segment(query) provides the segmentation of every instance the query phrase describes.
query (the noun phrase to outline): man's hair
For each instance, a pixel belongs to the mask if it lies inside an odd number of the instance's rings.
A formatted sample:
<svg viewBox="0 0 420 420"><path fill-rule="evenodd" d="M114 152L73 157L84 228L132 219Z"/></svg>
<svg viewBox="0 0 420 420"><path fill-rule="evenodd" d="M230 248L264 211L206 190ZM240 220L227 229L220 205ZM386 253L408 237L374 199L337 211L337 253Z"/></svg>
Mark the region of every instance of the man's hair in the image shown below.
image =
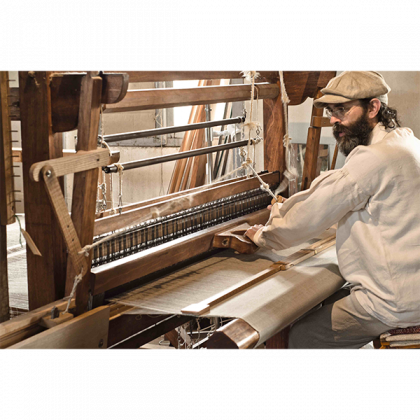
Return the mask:
<svg viewBox="0 0 420 420"><path fill-rule="evenodd" d="M385 103L381 102L381 106L379 111L377 115L378 119L378 122L382 123L387 129L394 129L401 126L400 120L398 119L397 110L393 108L389 107ZM360 99L361 104L364 109L367 110L369 106L370 102L373 98L369 98L365 99Z"/></svg>

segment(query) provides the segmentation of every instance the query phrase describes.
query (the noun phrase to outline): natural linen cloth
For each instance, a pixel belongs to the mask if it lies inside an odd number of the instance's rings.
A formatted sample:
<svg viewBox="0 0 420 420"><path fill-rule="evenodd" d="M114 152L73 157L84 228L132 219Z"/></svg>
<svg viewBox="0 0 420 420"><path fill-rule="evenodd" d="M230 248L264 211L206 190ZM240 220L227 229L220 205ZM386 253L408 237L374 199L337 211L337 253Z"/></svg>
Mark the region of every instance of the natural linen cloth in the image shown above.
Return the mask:
<svg viewBox="0 0 420 420"><path fill-rule="evenodd" d="M358 146L350 153L341 169L326 172L314 180L309 190L296 193L283 204L274 204L270 217L265 227L257 232L255 240L258 245L278 249L286 248L314 236L338 222L337 235L337 254L340 271L346 281L352 283L357 300L369 314L390 327L405 327L420 324L420 216L420 142L407 127L387 131L382 124L377 124L373 130L369 146Z"/></svg>
<svg viewBox="0 0 420 420"><path fill-rule="evenodd" d="M249 323L260 335L258 345L285 327L339 289L344 283L337 267L335 247L333 247L315 256L286 271L280 272L265 280L222 302L203 315L207 317L216 317L239 318ZM282 259L318 240L331 235L332 231L323 232L318 238L281 252L262 250L250 255L238 254L231 251L223 251L212 257L188 266L113 299L116 302L136 307L131 313L142 314L181 314L182 309L192 304L197 303L241 282L267 268L274 262Z"/></svg>

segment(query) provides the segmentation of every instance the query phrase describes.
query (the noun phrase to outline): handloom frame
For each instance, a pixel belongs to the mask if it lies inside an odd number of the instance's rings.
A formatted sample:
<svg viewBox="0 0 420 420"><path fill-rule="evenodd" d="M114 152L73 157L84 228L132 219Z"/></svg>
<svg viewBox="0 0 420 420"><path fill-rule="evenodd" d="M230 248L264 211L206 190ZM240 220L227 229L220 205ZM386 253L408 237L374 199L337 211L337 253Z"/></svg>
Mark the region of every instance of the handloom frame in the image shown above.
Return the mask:
<svg viewBox="0 0 420 420"><path fill-rule="evenodd" d="M41 161L47 161L62 157L61 133L78 127L78 149L89 153L96 149L100 106L105 103L105 112L119 112L196 104L249 100L250 88L246 85L214 86L193 88L181 93L176 89L163 89L149 91L135 90L127 93L128 82L196 79L241 78L240 72L130 72L93 74L89 73L19 72L20 87L11 94L19 97L19 105L11 108L11 120L21 120L22 130L22 156L25 192L25 212L27 216L27 232L39 247L43 257L39 258L28 251L28 274L29 306L31 310L47 305L69 294L76 273L66 262L66 250L58 223L52 215L52 208L44 186L31 180L29 175L31 166ZM279 182L285 169L285 154L282 141L285 131L279 76L277 72L261 72L263 82L258 84L258 99L264 99L264 167L270 172L277 172ZM98 170L91 168L80 172L75 179L72 219L82 247L91 242L97 225L111 225L117 219L109 215L95 220L94 200L95 202ZM336 72L303 72L284 72L284 78L291 105L302 103L308 97L316 97ZM134 271L133 267L120 274L117 283L108 278L99 282L88 268L77 290L75 316L79 316L87 311L89 297L125 283L129 272ZM315 177L321 127L328 125L320 113L314 109L309 131L303 184L306 188ZM185 251L191 248L184 243L179 246L179 251L174 253L174 261L190 258L210 249L213 245L210 239L194 256ZM264 223L268 216L267 211L247 218L248 223ZM171 200L175 202L190 192L174 194L154 201ZM141 210L146 203L126 207L122 213ZM120 319L125 310L114 315L115 311L111 308L111 319ZM150 256L152 267L156 256ZM143 266L141 260L135 267ZM132 334L131 326L126 329ZM173 321L167 325L175 326ZM106 286L97 286L109 282Z"/></svg>

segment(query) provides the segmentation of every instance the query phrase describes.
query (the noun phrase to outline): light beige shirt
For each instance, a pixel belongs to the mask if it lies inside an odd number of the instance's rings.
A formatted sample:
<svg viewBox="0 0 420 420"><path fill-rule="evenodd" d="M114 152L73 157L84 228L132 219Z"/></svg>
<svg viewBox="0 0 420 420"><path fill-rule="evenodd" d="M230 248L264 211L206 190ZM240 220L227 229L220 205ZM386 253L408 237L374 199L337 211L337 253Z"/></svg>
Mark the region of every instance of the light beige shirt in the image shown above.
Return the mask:
<svg viewBox="0 0 420 420"><path fill-rule="evenodd" d="M314 180L309 190L295 194L284 203L274 205L267 225L256 233L255 240L258 245L276 249L284 249L298 244L316 236L337 222L337 257L340 270L345 280L351 283L356 297L366 311L384 323L393 327L404 327L420 324L420 142L407 127L388 131L379 123L373 130L370 145L357 147L350 153L341 169L326 172Z"/></svg>

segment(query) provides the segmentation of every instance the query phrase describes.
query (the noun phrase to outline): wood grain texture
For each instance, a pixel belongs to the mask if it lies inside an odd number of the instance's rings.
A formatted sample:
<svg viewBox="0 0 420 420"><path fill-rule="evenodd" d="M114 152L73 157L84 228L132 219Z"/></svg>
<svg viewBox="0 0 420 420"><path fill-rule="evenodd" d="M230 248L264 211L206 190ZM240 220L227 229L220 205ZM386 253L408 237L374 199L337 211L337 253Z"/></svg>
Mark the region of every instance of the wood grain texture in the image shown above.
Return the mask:
<svg viewBox="0 0 420 420"><path fill-rule="evenodd" d="M263 100L263 113L264 121L263 125L264 135L264 168L269 171L280 171L281 177L285 169L285 153L283 143L283 139L286 130L285 128L284 113L283 104L280 95L276 98L268 99Z"/></svg>
<svg viewBox="0 0 420 420"><path fill-rule="evenodd" d="M98 174L99 169L91 169L74 174L74 181L72 207L72 218L76 232L82 247L92 243L96 206L96 201ZM78 152L96 150L101 105L102 89L102 79L89 73L82 79L80 98L78 125L78 140L76 149ZM88 272L83 278L76 291L76 313L79 315L87 310L87 304L91 288L89 270L90 272L91 258L87 258L89 262L87 270ZM79 274L69 265L67 270L66 293L70 293L73 286L75 275Z"/></svg>
<svg viewBox="0 0 420 420"><path fill-rule="evenodd" d="M254 243L247 237L245 235L246 230L252 226L247 224L243 224L232 229L219 233L214 237L213 242L213 247L217 248L228 249L232 249L242 254L252 254L258 250L258 246Z"/></svg>
<svg viewBox="0 0 420 420"><path fill-rule="evenodd" d="M301 191L305 190L309 188L312 182L317 176L317 166L318 162L319 146L321 135L321 127L317 127L311 126L308 130L308 135L306 145L306 149L302 176ZM313 121L315 117L322 117L323 113L323 108L317 108L313 106L312 111L312 116L311 121ZM321 90L318 90L315 96L318 98L322 96Z"/></svg>
<svg viewBox="0 0 420 420"><path fill-rule="evenodd" d="M41 319L51 313L52 309L56 308L60 311L64 311L67 306L68 300L61 299L27 313L21 315L1 324L0 325L0 349L6 348L40 332L44 329L40 326ZM73 298L71 302L70 309L74 308L75 303Z"/></svg>
<svg viewBox="0 0 420 420"><path fill-rule="evenodd" d="M44 185L30 180L29 173L30 167L37 162L62 157L62 139L54 135L51 128L50 75L46 72L19 72L19 81L22 147L22 166L25 196L24 204L26 229L44 257L35 256L28 250L27 254L28 276L28 291L29 309L32 310L64 297L66 256L66 247L56 220Z"/></svg>
<svg viewBox="0 0 420 420"><path fill-rule="evenodd" d="M20 112L20 96L19 89L18 87L14 87L9 89L9 95L10 93L9 101L10 117L12 121L17 121L21 119Z"/></svg>
<svg viewBox="0 0 420 420"><path fill-rule="evenodd" d="M104 70L105 73L127 73L130 78L130 83L166 82L177 80L204 80L227 79L239 79L242 77L241 70ZM266 81L272 80L278 78L278 70L257 70ZM54 70L54 72L86 72L86 70Z"/></svg>
<svg viewBox="0 0 420 420"><path fill-rule="evenodd" d="M104 113L115 112L121 112L168 108L190 105L198 105L249 100L251 89L250 85L229 85L225 86L213 86L192 88L176 89L166 89L134 90L128 91L124 99L117 104L111 104L106 106ZM277 84L257 83L258 91L258 99L274 98L279 95L279 88ZM257 98L257 90L254 97Z"/></svg>
<svg viewBox="0 0 420 420"><path fill-rule="evenodd" d="M85 73L54 73L51 78L51 92L52 114L52 128L54 132L60 132L71 131L78 127L80 111L80 97L82 90L82 83ZM101 89L101 97L100 102L112 104L121 100L127 92L128 86L128 75L124 74L102 74L103 83Z"/></svg>
<svg viewBox="0 0 420 420"><path fill-rule="evenodd" d="M115 159L111 159L108 149L100 148L96 148L98 149L86 152L85 151L81 151L70 156L65 156L56 159L38 162L32 165L30 169L30 175L31 179L37 182L39 181L39 175L43 167L48 165L54 169L55 176L58 177L68 174L75 173L104 166L109 164Z"/></svg>
<svg viewBox="0 0 420 420"><path fill-rule="evenodd" d="M237 319L232 321L215 331L213 335L207 340L207 348L212 349L250 349L255 347L258 342L260 337L258 332L242 319Z"/></svg>
<svg viewBox="0 0 420 420"><path fill-rule="evenodd" d="M0 71L0 224L5 225L15 223L15 211L14 188L13 169L12 146L12 139L9 104L9 79L7 71Z"/></svg>
<svg viewBox="0 0 420 420"><path fill-rule="evenodd" d="M101 307L70 321L51 329L45 331L15 345L6 349L8 351L24 351L83 351L106 350L108 345L109 315L110 311L109 307Z"/></svg>
<svg viewBox="0 0 420 420"><path fill-rule="evenodd" d="M72 262L75 273L85 275L89 265L87 259L83 254L78 254L81 250L81 245L72 220L68 212L67 206L53 168L52 166L46 165L42 168L42 173L50 201L52 205L55 216L59 222L59 226L67 246L70 261Z"/></svg>

